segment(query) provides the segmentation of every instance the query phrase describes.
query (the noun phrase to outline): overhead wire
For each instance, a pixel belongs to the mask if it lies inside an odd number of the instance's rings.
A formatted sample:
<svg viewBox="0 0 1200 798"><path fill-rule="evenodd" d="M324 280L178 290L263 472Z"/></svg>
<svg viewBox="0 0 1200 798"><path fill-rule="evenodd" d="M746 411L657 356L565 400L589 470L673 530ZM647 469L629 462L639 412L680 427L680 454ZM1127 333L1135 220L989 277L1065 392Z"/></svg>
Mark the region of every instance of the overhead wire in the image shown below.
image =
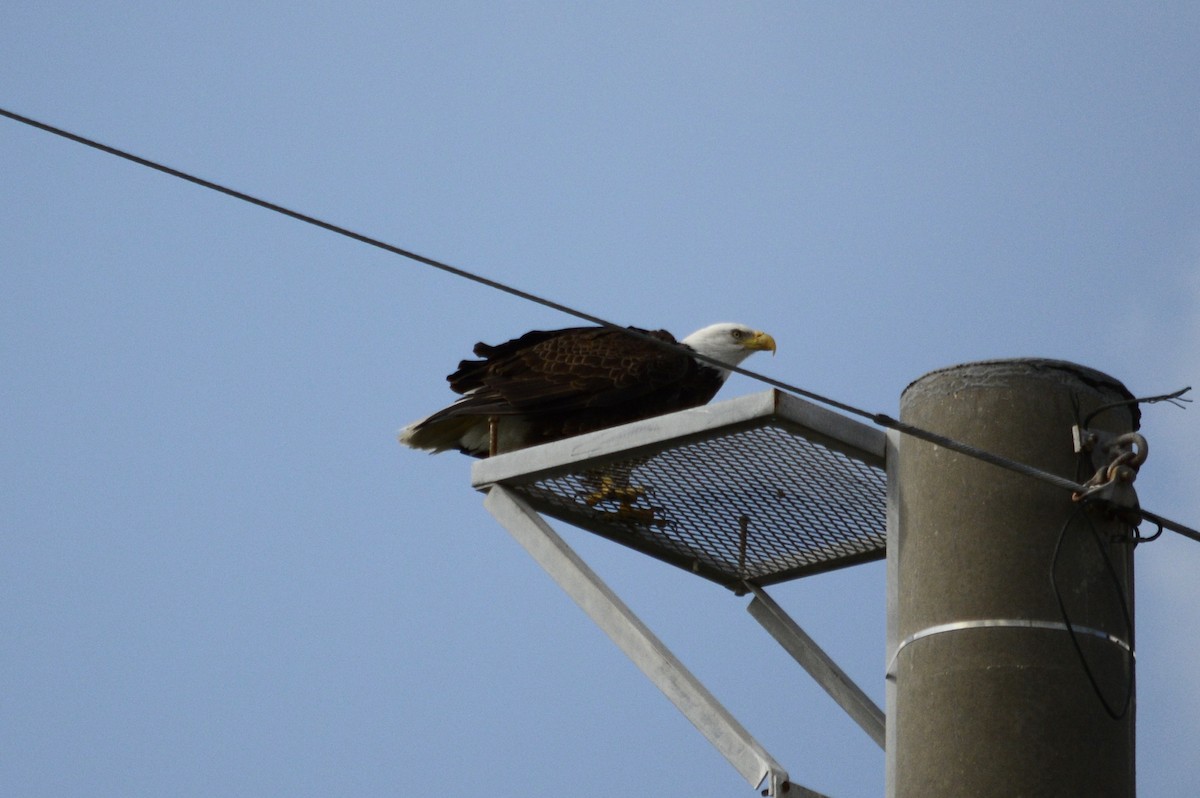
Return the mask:
<svg viewBox="0 0 1200 798"><path fill-rule="evenodd" d="M228 196L473 282L602 327L620 330L660 347L678 351L681 345L663 341L635 328L630 328L505 283L386 242L382 240L166 165L64 129L0 107L0 116L193 184ZM873 423L1076 493L1084 490L1082 485L1051 473L1001 456L909 424L882 413L874 413L740 366L734 366L688 350L692 357L776 388L869 420ZM1142 517L1199 542L1200 532L1143 510Z"/></svg>
<svg viewBox="0 0 1200 798"><path fill-rule="evenodd" d="M661 347L678 351L679 346L533 293L412 251L224 185L203 178L43 122L16 113L0 107L0 115L49 133L257 206L462 278L606 328L621 330ZM865 418L873 417L869 412L739 366L732 366L716 359L689 352L694 357L725 369Z"/></svg>

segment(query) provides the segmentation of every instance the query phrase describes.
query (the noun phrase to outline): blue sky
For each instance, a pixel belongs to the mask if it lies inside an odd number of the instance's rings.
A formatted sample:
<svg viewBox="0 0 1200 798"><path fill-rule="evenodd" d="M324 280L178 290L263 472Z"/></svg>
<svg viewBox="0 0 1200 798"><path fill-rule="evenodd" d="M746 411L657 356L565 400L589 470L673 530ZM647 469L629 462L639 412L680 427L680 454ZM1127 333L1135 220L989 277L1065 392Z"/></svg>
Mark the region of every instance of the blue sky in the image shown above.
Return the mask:
<svg viewBox="0 0 1200 798"><path fill-rule="evenodd" d="M0 13L0 105L623 323L688 332L713 321L740 320L772 332L780 352L747 365L858 406L894 414L903 387L932 368L993 357L1049 356L1101 368L1143 395L1200 383L1200 9L1189 3L1138 4L560 3L7 3ZM0 792L13 795L416 795L480 789L494 795L752 795L752 791L487 515L470 486L467 460L401 450L394 430L449 399L443 378L475 343L573 320L14 123L0 119L0 363L5 411L0 417L0 627L3 631ZM744 612L745 599L581 532L561 530L802 784L840 798L882 794L883 757ZM1200 545L1170 535L1137 551L1139 786L1144 795L1175 796L1196 779L1200 692L1189 677L1200 658ZM877 563L781 586L772 593L880 703L883 695L884 569ZM1152 453L1137 485L1144 505L1196 526L1197 413L1158 405L1145 412ZM761 388L735 376L723 398Z"/></svg>

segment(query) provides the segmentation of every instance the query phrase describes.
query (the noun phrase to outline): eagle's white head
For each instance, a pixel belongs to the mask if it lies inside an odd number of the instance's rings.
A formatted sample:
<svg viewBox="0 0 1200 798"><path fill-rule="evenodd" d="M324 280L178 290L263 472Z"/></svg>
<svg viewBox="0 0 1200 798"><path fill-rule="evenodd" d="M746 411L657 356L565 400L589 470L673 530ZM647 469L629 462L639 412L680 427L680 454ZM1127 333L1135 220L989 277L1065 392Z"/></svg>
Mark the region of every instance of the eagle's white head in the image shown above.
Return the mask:
<svg viewBox="0 0 1200 798"><path fill-rule="evenodd" d="M733 323L718 323L703 328L685 337L681 342L702 355L715 359L732 366L738 366L748 357L756 351L776 352L776 344L771 335L741 324ZM722 377L728 377L729 371L722 370Z"/></svg>

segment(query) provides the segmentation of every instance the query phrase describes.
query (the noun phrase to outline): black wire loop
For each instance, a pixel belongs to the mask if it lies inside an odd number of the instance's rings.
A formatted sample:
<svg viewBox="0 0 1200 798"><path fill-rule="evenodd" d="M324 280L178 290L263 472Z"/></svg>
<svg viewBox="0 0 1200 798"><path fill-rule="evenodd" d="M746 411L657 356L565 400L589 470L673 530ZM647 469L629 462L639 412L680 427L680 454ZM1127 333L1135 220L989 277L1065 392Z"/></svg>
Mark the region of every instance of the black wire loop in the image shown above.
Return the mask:
<svg viewBox="0 0 1200 798"><path fill-rule="evenodd" d="M1153 535L1147 536L1141 535L1140 530L1135 527L1133 533L1133 542L1135 546L1144 543L1152 542L1160 538L1164 530L1164 526L1161 522L1154 521L1157 527L1156 531Z"/></svg>
<svg viewBox="0 0 1200 798"><path fill-rule="evenodd" d="M1132 702L1135 680L1135 656L1132 637L1133 623L1128 600L1108 551L1096 527L1095 521L1086 510L1086 504L1077 506L1062 526L1056 542L1050 568L1050 581L1063 623L1067 627L1072 643L1088 681L1106 713L1114 720L1120 720L1126 715ZM1085 653L1078 634L1071 620L1058 579L1057 568L1065 539L1074 522L1081 517L1086 520L1086 527L1105 565L1105 569L1119 602L1125 629L1124 639L1130 647L1126 654L1126 667L1128 676L1123 697L1118 705L1111 703L1102 689ZM1122 535L1121 539L1126 541L1135 540L1132 536Z"/></svg>

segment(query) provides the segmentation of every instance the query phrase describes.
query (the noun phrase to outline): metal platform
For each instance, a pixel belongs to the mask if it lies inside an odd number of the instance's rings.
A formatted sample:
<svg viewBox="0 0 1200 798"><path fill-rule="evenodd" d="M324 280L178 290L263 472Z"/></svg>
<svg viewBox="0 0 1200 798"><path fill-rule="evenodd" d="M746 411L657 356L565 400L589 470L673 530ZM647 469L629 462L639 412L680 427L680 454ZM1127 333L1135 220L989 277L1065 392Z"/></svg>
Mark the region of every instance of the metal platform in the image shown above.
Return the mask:
<svg viewBox="0 0 1200 798"><path fill-rule="evenodd" d="M886 720L882 711L762 589L767 585L886 556L885 433L784 393L773 390L480 460L472 469L472 486L486 493L485 506L538 563L695 726L750 784L773 798L825 798L791 780L787 772L542 518L544 514L600 535L724 585L739 594L754 592L748 611L879 746L885 744Z"/></svg>
<svg viewBox="0 0 1200 798"><path fill-rule="evenodd" d="M502 484L539 512L603 536L743 593L749 583L762 586L885 557L885 433L793 396L771 390L478 461L472 472L472 484L479 489Z"/></svg>

